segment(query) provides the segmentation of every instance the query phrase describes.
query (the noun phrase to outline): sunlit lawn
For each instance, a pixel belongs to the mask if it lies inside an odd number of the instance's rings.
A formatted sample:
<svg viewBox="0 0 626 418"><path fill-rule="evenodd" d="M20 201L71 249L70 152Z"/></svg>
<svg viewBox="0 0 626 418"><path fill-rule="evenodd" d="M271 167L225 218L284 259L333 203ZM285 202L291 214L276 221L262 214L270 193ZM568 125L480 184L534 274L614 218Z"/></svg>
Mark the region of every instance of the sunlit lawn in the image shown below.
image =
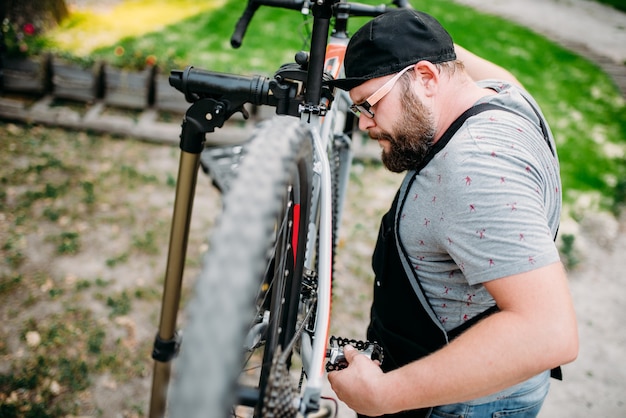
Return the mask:
<svg viewBox="0 0 626 418"><path fill-rule="evenodd" d="M93 398L103 374L106 378L105 391L114 389L124 403L116 413L126 416L145 416L148 392L144 384L152 364L149 358L151 340L129 331L133 312L155 312L160 295L163 256L171 214L171 202L154 197L173 196L174 174L161 164L171 160L168 149L103 136L45 127L2 123L3 139L0 143L0 232L3 242L0 251L0 309L11 327L0 328L0 355L7 361L0 375L0 416L105 416ZM510 69L521 80L542 106L558 141L566 199L573 215L580 214L583 206L611 208L626 200L626 167L623 156L626 139L626 103L608 77L596 65L519 26L446 1L413 0L413 4L441 19L457 42ZM87 11L75 14L50 36L57 43L54 52L84 63L99 60L127 68L140 69L154 61L164 72L191 64L213 70L271 75L279 65L292 60L294 52L306 46L307 26L302 16L292 11L261 9L250 27L242 48L234 51L228 44L234 25L246 2L242 0L127 0L105 14ZM197 260L206 229L193 227L190 259ZM370 167L366 176L356 176L355 185L363 189L368 177L382 182L380 172ZM136 323L156 327L156 312L153 317L139 316ZM355 274L361 277L365 263L354 252ZM357 243L362 243L369 228L356 225ZM12 348L16 338L28 349L14 356ZM64 260L71 269L71 274L55 272ZM65 307L52 315L47 307L55 304ZM365 20L354 19L352 31ZM1 403L5 392L11 401ZM39 316L36 307L46 307Z"/></svg>
<svg viewBox="0 0 626 418"><path fill-rule="evenodd" d="M472 9L444 0L436 1L412 0L413 6L433 14L448 28L456 42L511 70L539 102L550 123L558 142L566 200L577 205L612 207L615 199L624 200L626 170L623 156L626 137L626 107L623 99L610 79L594 64L522 27L497 17L479 14ZM109 15L83 13L73 17L53 35L64 51L131 68L141 68L151 59L165 71L190 65L224 72L272 74L282 63L292 61L295 52L306 47L307 30L311 29L299 12L262 8L258 11L239 50L232 49L229 42L234 26L246 3L239 0L221 1L175 1L139 0L124 2ZM365 19L354 19L350 28L354 31ZM365 0L366 3L379 4L380 0Z"/></svg>
<svg viewBox="0 0 626 418"><path fill-rule="evenodd" d="M78 55L88 55L98 48L109 46L115 41L130 37L139 37L148 33L161 31L167 26L182 20L222 5L224 0L195 1L191 0L132 0L119 3L109 9L83 10L75 10L59 29L51 32L49 36L57 44L60 49L71 51Z"/></svg>

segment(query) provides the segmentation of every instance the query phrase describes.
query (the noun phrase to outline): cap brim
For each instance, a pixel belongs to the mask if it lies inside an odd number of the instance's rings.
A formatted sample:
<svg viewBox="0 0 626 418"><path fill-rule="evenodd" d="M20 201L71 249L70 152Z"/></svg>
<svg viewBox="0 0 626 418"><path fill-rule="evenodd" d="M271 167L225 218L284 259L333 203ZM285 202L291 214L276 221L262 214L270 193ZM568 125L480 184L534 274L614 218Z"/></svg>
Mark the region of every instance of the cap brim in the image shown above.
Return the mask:
<svg viewBox="0 0 626 418"><path fill-rule="evenodd" d="M335 79L327 81L327 83L329 86L338 88L344 90L348 91L362 84L372 77L353 77L351 78Z"/></svg>

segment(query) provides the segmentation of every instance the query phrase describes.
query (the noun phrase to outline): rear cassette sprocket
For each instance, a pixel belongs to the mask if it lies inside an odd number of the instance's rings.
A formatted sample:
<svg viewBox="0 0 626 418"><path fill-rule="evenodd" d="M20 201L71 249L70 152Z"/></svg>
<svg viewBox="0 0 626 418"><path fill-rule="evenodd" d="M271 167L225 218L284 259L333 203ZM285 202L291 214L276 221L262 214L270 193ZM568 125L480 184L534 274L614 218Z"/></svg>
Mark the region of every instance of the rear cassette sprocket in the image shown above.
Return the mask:
<svg viewBox="0 0 626 418"><path fill-rule="evenodd" d="M287 361L282 355L282 351L279 346L275 351L264 395L262 413L262 418L295 418L298 412L298 391L296 386L291 378L287 365Z"/></svg>

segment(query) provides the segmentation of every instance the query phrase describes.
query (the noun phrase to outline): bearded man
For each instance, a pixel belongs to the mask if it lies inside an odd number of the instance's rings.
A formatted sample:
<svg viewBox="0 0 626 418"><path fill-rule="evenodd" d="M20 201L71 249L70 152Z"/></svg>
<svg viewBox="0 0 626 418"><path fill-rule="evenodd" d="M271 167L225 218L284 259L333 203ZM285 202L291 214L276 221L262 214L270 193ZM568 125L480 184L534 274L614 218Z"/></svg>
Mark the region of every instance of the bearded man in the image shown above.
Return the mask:
<svg viewBox="0 0 626 418"><path fill-rule="evenodd" d="M390 171L407 173L389 212L384 216L373 258L375 280L368 339L379 343L385 352L382 366L347 347L348 367L327 376L339 398L362 416L428 417L536 417L548 392L550 376L560 377L559 365L575 360L578 352L577 324L566 275L555 242L561 212L561 185L554 139L536 102L509 72L457 46L436 19L422 12L405 9L383 14L364 25L350 40L345 58L346 78L332 81L334 87L349 91L360 127L382 146L382 161Z"/></svg>

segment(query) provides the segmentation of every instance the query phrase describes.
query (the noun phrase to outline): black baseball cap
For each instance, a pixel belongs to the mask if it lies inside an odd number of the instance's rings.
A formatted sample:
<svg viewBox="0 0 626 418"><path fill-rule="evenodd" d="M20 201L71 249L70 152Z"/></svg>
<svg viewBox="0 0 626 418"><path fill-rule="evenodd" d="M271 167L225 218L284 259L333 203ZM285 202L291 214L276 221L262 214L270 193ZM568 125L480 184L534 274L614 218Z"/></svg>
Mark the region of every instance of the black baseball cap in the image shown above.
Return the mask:
<svg viewBox="0 0 626 418"><path fill-rule="evenodd" d="M331 80L329 85L345 90L349 90L371 79L395 73L412 64L425 60L435 63L450 61L456 59L453 41L449 34L434 17L422 12L411 9L398 9L383 14L371 20L358 30L349 41L344 61L346 77L341 79Z"/></svg>

